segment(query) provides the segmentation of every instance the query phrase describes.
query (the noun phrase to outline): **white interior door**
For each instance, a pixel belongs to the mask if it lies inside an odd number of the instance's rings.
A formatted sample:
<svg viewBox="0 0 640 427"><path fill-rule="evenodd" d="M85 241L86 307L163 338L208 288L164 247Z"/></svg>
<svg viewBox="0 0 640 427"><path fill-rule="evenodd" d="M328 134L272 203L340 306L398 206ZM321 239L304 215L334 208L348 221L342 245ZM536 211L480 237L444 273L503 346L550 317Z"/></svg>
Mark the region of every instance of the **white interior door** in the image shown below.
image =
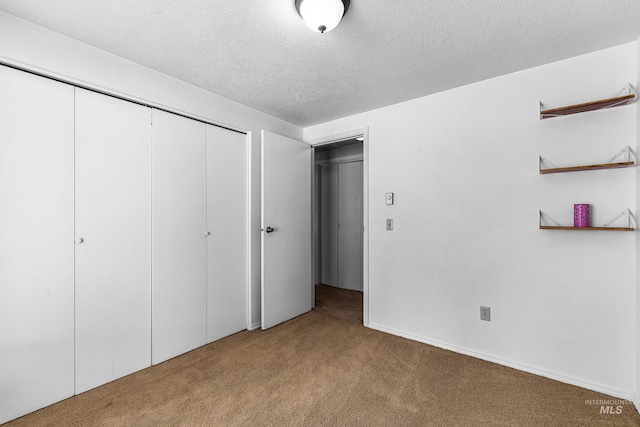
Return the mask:
<svg viewBox="0 0 640 427"><path fill-rule="evenodd" d="M341 163L338 166L338 190L337 194L338 202L338 283L340 288L363 291L363 161Z"/></svg>
<svg viewBox="0 0 640 427"><path fill-rule="evenodd" d="M207 229L209 233L207 240L207 342L211 342L247 328L247 223L248 219L247 156L247 135L213 126L207 124Z"/></svg>
<svg viewBox="0 0 640 427"><path fill-rule="evenodd" d="M206 248L207 242L206 229L206 124L154 109L153 114L152 153L152 199L153 203L152 216L152 269L153 273L152 294L152 363L156 364L206 344L206 301L207 297L206 280Z"/></svg>
<svg viewBox="0 0 640 427"><path fill-rule="evenodd" d="M308 144L262 130L262 273L261 300L262 329L267 329L311 310L312 299L311 210L311 156L312 148Z"/></svg>
<svg viewBox="0 0 640 427"><path fill-rule="evenodd" d="M76 88L75 106L76 166L75 186L76 196L76 295L76 394L147 367L151 365L151 112L149 108Z"/></svg>
<svg viewBox="0 0 640 427"><path fill-rule="evenodd" d="M74 366L73 189L73 87L5 67L0 67L0 424L73 395L74 391Z"/></svg>

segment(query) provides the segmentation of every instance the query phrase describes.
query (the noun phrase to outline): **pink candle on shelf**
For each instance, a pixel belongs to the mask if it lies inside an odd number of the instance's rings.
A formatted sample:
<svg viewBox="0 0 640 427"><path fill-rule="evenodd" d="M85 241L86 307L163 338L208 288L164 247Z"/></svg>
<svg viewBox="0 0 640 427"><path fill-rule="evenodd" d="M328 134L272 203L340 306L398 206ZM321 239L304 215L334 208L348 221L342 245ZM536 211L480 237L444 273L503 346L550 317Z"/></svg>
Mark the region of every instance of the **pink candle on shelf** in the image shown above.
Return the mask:
<svg viewBox="0 0 640 427"><path fill-rule="evenodd" d="M590 204L574 204L574 227L579 228L586 228L590 226Z"/></svg>

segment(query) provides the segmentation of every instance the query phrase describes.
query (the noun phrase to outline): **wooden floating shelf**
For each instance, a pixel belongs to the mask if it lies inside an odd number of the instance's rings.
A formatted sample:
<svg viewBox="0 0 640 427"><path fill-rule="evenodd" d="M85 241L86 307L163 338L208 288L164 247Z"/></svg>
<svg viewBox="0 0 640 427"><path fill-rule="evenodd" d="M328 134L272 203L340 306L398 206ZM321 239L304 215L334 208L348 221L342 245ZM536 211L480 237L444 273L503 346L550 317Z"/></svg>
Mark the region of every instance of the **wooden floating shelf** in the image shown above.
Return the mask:
<svg viewBox="0 0 640 427"><path fill-rule="evenodd" d="M635 94L629 94L627 95L590 102L540 111L540 119L544 119L573 114L597 110L630 104L636 96Z"/></svg>
<svg viewBox="0 0 640 427"><path fill-rule="evenodd" d="M548 174L555 173L572 172L592 170L613 169L624 168L629 167L635 165L635 161L629 161L627 162L609 163L603 164L599 164L579 166L564 167L552 168L539 169L539 174Z"/></svg>
<svg viewBox="0 0 640 427"><path fill-rule="evenodd" d="M579 228L581 227L559 226L548 226L540 225L540 230L573 230L596 231L635 231L635 228L625 227L585 227Z"/></svg>

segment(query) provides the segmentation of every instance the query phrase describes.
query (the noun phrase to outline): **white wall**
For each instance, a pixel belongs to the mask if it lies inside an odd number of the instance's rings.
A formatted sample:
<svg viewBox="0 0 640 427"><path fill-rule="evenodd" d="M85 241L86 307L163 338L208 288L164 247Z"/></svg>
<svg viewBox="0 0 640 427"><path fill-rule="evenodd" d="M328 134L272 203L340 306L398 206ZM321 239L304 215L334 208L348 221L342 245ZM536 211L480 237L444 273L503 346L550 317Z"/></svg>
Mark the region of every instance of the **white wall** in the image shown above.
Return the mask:
<svg viewBox="0 0 640 427"><path fill-rule="evenodd" d="M251 323L256 324L260 319L260 129L266 129L292 138L301 139L303 129L273 117L132 62L61 35L0 11L0 62L20 67L85 86L157 106L250 133L251 137L251 239L252 243L251 312Z"/></svg>
<svg viewBox="0 0 640 427"><path fill-rule="evenodd" d="M640 324L635 311L640 302L636 287L636 257L640 250L637 233L540 231L537 226L539 208L570 224L572 203L593 203L595 222L601 223L627 207L640 211L635 195L640 181L639 171L632 169L538 176L536 157L540 154L559 164L589 163L604 160L625 145L636 146L637 105L539 122L538 99L554 107L609 96L628 82L637 84L636 42L304 129L306 141L369 126L370 160L370 259L369 310L370 326L627 398L640 388L640 376L636 375L636 331ZM12 64L250 132L252 160L252 323L259 321L260 128L298 139L303 132L298 127L118 57L0 12L0 62ZM479 305L492 307L492 322L479 321ZM390 190L396 193L396 205L385 207L382 195ZM395 232L384 231L384 218L395 218Z"/></svg>
<svg viewBox="0 0 640 427"><path fill-rule="evenodd" d="M539 121L539 99L551 107L611 97L627 83L637 84L636 43L631 43L307 128L303 133L306 141L369 127L369 240L369 326L629 399L635 391L636 336L636 233L538 230L538 209L542 209L561 222L572 225L573 203L592 203L594 223L600 225L627 207L638 211L634 168L539 176L538 171L539 154L559 165L602 163L624 146L636 146L636 104L619 108ZM491 306L492 322L479 321L479 306ZM384 205L384 192L395 192L395 206ZM385 231L385 218L395 218L395 231Z"/></svg>
<svg viewBox="0 0 640 427"><path fill-rule="evenodd" d="M636 329L635 333L636 343L636 370L635 372L636 390L634 402L640 413L640 261L636 260ZM638 108L636 118L636 154L640 152L640 108ZM640 84L640 37L636 43L637 51L636 59L637 61L637 78L636 82ZM640 188L640 168L636 168L636 195ZM636 232L636 258L640 253L640 234ZM640 197L636 196L636 213L640 212ZM638 90L637 85L635 90Z"/></svg>

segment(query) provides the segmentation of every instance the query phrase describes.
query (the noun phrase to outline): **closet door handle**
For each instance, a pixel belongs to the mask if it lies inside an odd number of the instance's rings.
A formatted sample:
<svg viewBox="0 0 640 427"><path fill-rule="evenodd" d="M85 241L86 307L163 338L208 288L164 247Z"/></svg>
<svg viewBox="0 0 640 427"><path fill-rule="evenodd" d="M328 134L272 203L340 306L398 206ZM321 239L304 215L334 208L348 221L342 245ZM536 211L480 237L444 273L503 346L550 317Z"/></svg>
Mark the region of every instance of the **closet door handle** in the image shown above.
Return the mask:
<svg viewBox="0 0 640 427"><path fill-rule="evenodd" d="M84 242L84 239L80 237L78 237L75 239L75 243L78 244L80 244Z"/></svg>
<svg viewBox="0 0 640 427"><path fill-rule="evenodd" d="M211 233L208 231L207 230L204 234L204 236L209 236Z"/></svg>
<svg viewBox="0 0 640 427"><path fill-rule="evenodd" d="M269 226L267 227L266 228L266 233L271 233L275 231L275 229Z"/></svg>

